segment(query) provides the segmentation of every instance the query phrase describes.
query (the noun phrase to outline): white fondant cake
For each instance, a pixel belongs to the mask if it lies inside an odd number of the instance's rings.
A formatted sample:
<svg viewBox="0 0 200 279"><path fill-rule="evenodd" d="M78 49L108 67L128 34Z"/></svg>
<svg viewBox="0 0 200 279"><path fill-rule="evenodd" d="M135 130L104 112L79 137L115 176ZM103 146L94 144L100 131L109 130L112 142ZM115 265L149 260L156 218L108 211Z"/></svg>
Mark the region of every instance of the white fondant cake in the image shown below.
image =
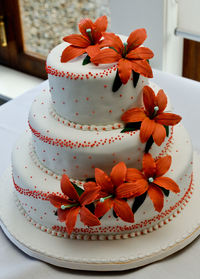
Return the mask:
<svg viewBox="0 0 200 279"><path fill-rule="evenodd" d="M170 126L179 123L170 124L171 118L167 123L165 118L160 120L159 124L153 120L157 113L162 116L162 111L171 113L172 109L164 94L157 85L149 83L148 79L140 75L137 83L133 85L133 81L131 77L126 84L122 84L117 92L111 91L117 72L117 64L97 65L90 63L83 66L82 62L86 55L84 54L66 63L62 63L60 59L63 51L69 44L63 43L52 50L48 57L46 67L50 86L38 94L31 107L29 115L29 128L17 143L13 151L12 158L13 178L15 191L20 204L36 226L50 233L61 236L67 236L65 224L56 214L57 210L66 210L67 213L84 208L89 204L95 207L98 203L104 203L106 199L115 199L117 194L102 195L103 189L99 190L100 184L96 178L96 169L100 169L109 174L118 163L124 162L128 168L142 169L143 154L149 152L155 160L169 154L173 160L170 168L162 167L157 171L161 176L167 168L165 176L174 181L178 185L180 192L176 191L164 192L172 189L165 184L164 188L154 185L158 191L165 194L163 209L155 211L156 203L154 194L147 195L142 204L134 212L134 221L129 222L120 217L120 212L116 215L112 208L105 213L99 216L95 210L87 208L91 225L86 222L82 213L78 216L72 232L68 233L71 238L86 239L114 239L126 234L127 238L142 233L151 232L177 213L182 206L186 203L192 192L193 151L189 136L182 125ZM146 129L156 130L150 125L157 125L157 138L163 133L163 127L170 132L159 146L152 142L148 148L149 141L142 143L140 129L144 129L143 124L138 128L121 133L123 129L127 127L121 119L122 114L131 108L137 108L138 120L129 121L131 125L144 121L149 121ZM87 192L85 181L92 178L92 183L97 186L99 193L89 202L84 204L83 198L72 204L72 198L67 196L59 182L63 174L67 174L72 182L78 186ZM143 87L148 84L158 94L160 99L149 100L143 101ZM132 209L138 196L142 195L144 191L139 194L121 197L121 201L126 202ZM142 61L146 59L146 48L137 46L137 50L133 57ZM151 188L155 179L150 175L146 178ZM57 200L53 205L49 202L52 194ZM99 217L98 221L101 225L94 225L94 221ZM110 178L106 178L106 184L112 183ZM63 204L59 207L58 199L63 200ZM134 179L130 187L136 187ZM153 105L152 115L148 114L151 110ZM146 174L138 175L144 178ZM115 177L122 175L115 173ZM128 45L124 44L125 51ZM65 205L64 200L70 203ZM126 58L125 53L122 60ZM132 189L133 193L137 192Z"/></svg>
<svg viewBox="0 0 200 279"><path fill-rule="evenodd" d="M97 67L93 63L83 66L82 62L85 56L85 54L73 60L66 63L60 63L61 52L69 45L66 43L62 43L53 49L50 53L47 59L47 70L52 100L52 105L57 114L68 120L85 125L102 125L113 124L117 122L121 122L121 114L131 106L142 106L142 97L141 93L143 86L148 85L148 79L141 76L140 77L136 88L133 88L133 81L130 79L127 84L120 88L119 92L117 94L113 94L112 89L113 80L115 79L116 71L116 64L111 64L107 66L101 65Z"/></svg>

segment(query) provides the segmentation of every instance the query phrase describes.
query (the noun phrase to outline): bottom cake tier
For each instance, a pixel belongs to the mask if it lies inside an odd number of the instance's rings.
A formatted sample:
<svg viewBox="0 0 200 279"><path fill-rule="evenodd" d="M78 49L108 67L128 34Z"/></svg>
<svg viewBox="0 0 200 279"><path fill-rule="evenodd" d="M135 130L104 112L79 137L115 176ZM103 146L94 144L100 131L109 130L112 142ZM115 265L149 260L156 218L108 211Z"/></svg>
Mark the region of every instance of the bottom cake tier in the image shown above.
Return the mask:
<svg viewBox="0 0 200 279"><path fill-rule="evenodd" d="M160 227L168 222L180 212L187 203L192 193L192 182L193 176L192 172L193 166L192 151L192 147L189 136L182 125L179 125L174 128L175 143L170 151L172 158L172 164L166 176L171 178L179 185L180 193L176 194L170 192L169 196L165 197L163 210L160 213L156 212L152 203L148 195L140 208L135 212L135 223L128 223L123 221L115 216L112 209L105 214L101 219L101 226L89 227L83 225L78 218L73 232L69 238L84 239L114 239L132 237L150 232ZM62 192L60 188L60 176L54 174L43 166L39 161L33 149L31 133L28 130L18 141L13 151L12 158L13 180L19 207L25 216L37 227L51 234L65 237L69 237L66 232L65 223L61 223L56 215L56 211L49 201L49 194L53 193L62 196ZM135 198L127 200L131 208ZM81 187L85 181L75 181Z"/></svg>

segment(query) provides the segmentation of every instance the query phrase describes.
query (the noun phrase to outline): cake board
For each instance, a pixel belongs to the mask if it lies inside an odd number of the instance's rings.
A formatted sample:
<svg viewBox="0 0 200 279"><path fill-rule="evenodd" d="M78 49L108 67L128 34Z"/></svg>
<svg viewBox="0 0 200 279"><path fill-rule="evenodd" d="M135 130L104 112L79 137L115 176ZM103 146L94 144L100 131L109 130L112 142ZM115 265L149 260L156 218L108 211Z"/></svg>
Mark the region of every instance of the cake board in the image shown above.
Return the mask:
<svg viewBox="0 0 200 279"><path fill-rule="evenodd" d="M181 212L172 221L160 228L150 233L127 239L113 240L98 240L92 241L67 239L54 236L40 230L31 224L21 213L17 208L13 187L10 167L0 179L0 224L4 232L11 241L20 249L30 256L51 264L62 267L79 270L108 271L126 270L142 266L162 259L170 255L183 248L193 241L200 233L200 216L198 213L200 209L200 157L196 152L194 155L194 190L190 200Z"/></svg>

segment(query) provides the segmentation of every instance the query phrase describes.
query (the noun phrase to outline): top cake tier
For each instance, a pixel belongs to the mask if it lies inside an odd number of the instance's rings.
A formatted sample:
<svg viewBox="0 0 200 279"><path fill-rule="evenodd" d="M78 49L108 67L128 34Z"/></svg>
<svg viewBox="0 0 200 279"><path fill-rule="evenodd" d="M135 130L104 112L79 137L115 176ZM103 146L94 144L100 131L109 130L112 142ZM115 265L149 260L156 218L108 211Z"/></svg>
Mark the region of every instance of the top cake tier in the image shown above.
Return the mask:
<svg viewBox="0 0 200 279"><path fill-rule="evenodd" d="M115 64L103 65L95 66L92 62L86 65L82 65L83 60L86 55L84 54L81 56L66 63L61 63L60 59L63 51L68 45L68 43L64 42L53 49L48 56L46 68L47 70L53 107L57 114L70 121L81 124L100 125L112 124L121 122L120 118L123 112L132 107L137 107L142 105L142 96L141 92L143 87L148 84L148 79L140 75L136 88L133 85L133 78L130 78L127 84L121 86L117 92L113 92L112 89L113 83L115 79L117 69ZM121 38L125 40L126 38L121 36Z"/></svg>

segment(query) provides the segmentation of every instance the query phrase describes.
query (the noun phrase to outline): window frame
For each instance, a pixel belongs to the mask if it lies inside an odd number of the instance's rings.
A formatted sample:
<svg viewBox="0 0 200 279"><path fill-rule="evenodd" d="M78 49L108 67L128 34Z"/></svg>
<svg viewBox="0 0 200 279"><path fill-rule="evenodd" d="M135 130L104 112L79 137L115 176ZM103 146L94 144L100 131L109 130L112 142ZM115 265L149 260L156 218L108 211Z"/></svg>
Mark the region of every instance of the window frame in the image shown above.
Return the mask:
<svg viewBox="0 0 200 279"><path fill-rule="evenodd" d="M20 13L20 5L18 0L0 0L0 15L3 15L4 19L6 35L7 39L7 46L5 47L0 46L0 64L7 66L26 73L44 79L48 78L45 69L45 64L46 58L39 54L29 52L25 49L23 35L22 25Z"/></svg>

